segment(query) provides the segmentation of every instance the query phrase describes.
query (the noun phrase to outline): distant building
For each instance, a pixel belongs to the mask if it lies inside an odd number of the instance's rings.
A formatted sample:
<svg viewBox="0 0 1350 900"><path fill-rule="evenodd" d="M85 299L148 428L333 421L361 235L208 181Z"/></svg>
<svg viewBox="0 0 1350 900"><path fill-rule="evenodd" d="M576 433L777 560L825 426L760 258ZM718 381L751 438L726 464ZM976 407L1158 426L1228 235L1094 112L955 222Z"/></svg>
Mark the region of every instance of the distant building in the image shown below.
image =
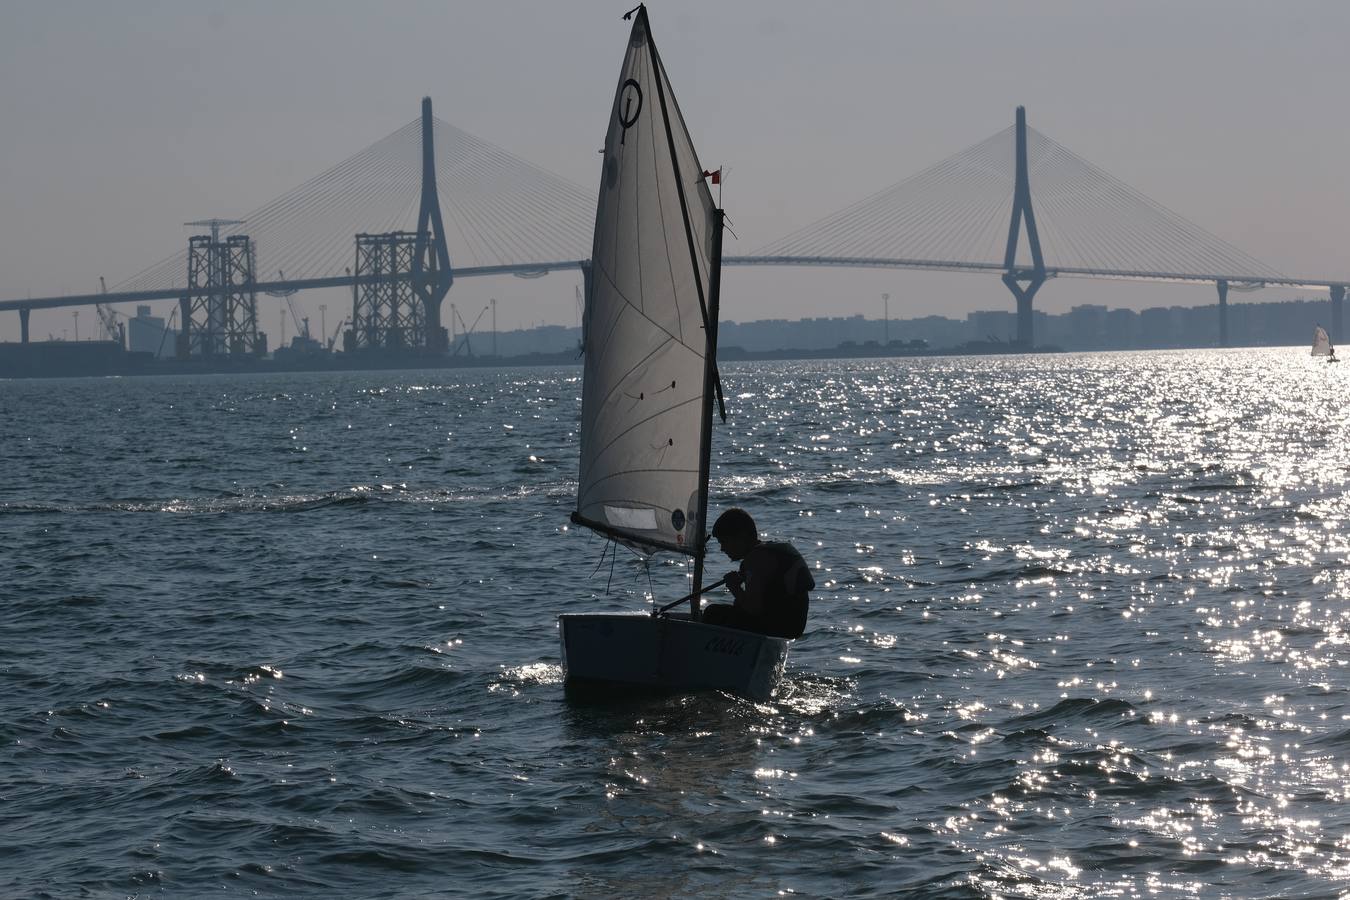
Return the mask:
<svg viewBox="0 0 1350 900"><path fill-rule="evenodd" d="M1107 310L1104 319L1104 332L1102 336L1102 346L1108 349L1125 349L1137 346L1139 337L1139 317L1133 310L1118 308Z"/></svg>
<svg viewBox="0 0 1350 900"><path fill-rule="evenodd" d="M176 342L176 332L166 329L164 318L151 315L151 308L146 305L138 305L136 317L127 320L127 332L130 352L147 352L161 356L169 356L173 354Z"/></svg>
<svg viewBox="0 0 1350 900"><path fill-rule="evenodd" d="M1011 342L1017 339L1017 316L1015 312L1007 311L986 311L968 312L966 319L969 332L969 339L978 341Z"/></svg>
<svg viewBox="0 0 1350 900"><path fill-rule="evenodd" d="M493 332L476 332L470 335L457 334L451 345L452 351L455 355L480 357L496 355L506 357L534 354L545 354L577 351L580 341L580 330L574 326L542 325L527 329Z"/></svg>
<svg viewBox="0 0 1350 900"><path fill-rule="evenodd" d="M1070 335L1070 346L1076 349L1092 350L1102 348L1107 307L1093 304L1082 304L1072 307L1067 315Z"/></svg>
<svg viewBox="0 0 1350 900"><path fill-rule="evenodd" d="M1139 312L1139 346L1146 348L1159 348L1175 346L1177 342L1175 330L1173 310L1166 307L1150 307Z"/></svg>

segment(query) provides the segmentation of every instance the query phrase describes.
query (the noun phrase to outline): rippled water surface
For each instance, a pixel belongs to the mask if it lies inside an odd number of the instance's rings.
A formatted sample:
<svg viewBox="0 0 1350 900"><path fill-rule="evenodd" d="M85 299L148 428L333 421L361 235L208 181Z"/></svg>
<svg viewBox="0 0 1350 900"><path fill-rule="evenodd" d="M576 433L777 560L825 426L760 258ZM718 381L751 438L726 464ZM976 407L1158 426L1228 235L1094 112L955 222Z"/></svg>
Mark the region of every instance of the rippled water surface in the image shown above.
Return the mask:
<svg viewBox="0 0 1350 900"><path fill-rule="evenodd" d="M732 418L715 439L713 508L743 504L773 537L792 539L818 571L810 633L793 648L787 681L769 704L714 695L598 700L564 692L557 649L557 613L632 608L681 594L683 569L674 559L641 560L567 524L575 485L579 368L0 383L0 896L667 897L1335 897L1350 889L1350 571L1347 539L1350 371L1286 350L728 364L723 373Z"/></svg>

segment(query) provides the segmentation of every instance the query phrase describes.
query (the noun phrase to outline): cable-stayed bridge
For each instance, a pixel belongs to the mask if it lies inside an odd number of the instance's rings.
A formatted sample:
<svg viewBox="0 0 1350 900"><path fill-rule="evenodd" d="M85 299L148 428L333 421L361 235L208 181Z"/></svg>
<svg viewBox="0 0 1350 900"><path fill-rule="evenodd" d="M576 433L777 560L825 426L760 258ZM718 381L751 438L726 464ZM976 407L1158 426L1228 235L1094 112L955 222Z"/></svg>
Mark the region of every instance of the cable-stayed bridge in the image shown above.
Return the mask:
<svg viewBox="0 0 1350 900"><path fill-rule="evenodd" d="M350 287L354 304L344 342L347 350L384 349L441 354L447 347L439 309L455 278L502 274L529 277L560 269L588 270L595 194L434 117L427 98L420 118L236 221L204 221L212 233L191 237L186 261L181 251L148 266L99 294L0 300L0 310L19 310L26 344L31 309L176 298L183 321L179 356L264 351L257 332L256 294L283 295L311 288ZM1227 290L1281 285L1330 291L1333 339L1340 337L1346 280L1286 275L1165 208L1031 127L1019 107L1014 125L928 169L746 255L725 258L725 264L905 268L998 273L1016 299L1019 344L1033 346L1032 305L1037 290L1051 277L1072 277L1210 283L1218 287L1220 345L1226 344Z"/></svg>
<svg viewBox="0 0 1350 900"><path fill-rule="evenodd" d="M1015 297L1018 314L1018 343L1032 346L1032 300L1045 281L1059 276L1214 284L1218 289L1220 346L1227 345L1227 291L1286 285L1331 292L1334 335L1340 335L1345 280L1288 276L1182 217L1027 125L1024 108L1018 108L1014 125L916 175L742 257L725 260L734 264L872 267L998 272Z"/></svg>
<svg viewBox="0 0 1350 900"><path fill-rule="evenodd" d="M0 301L0 310L18 310L22 318L22 339L27 344L30 309L175 299L184 324L178 356L258 351L255 314L246 310L260 292L282 297L300 290L341 287L354 289L348 349L393 349L437 353L446 349L439 307L455 278L502 274L540 275L557 268L581 268L589 257L595 205L593 193L434 117L428 97L420 117L308 181L237 219L197 222L212 233L191 237L187 257L180 251L163 258L99 293Z"/></svg>

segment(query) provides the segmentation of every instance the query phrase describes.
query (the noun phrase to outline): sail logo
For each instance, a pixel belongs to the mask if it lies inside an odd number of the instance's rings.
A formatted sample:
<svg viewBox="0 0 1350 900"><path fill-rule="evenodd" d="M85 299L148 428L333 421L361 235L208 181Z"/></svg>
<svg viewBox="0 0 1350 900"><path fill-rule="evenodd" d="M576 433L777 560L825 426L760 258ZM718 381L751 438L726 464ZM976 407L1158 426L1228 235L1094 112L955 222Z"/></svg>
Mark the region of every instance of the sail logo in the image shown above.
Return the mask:
<svg viewBox="0 0 1350 900"><path fill-rule="evenodd" d="M620 91L619 122L623 130L620 141L621 145L625 143L627 130L635 124L641 111L643 99L641 87L637 81L630 78L625 81Z"/></svg>
<svg viewBox="0 0 1350 900"><path fill-rule="evenodd" d="M704 646L704 651L734 656L740 656L744 650L745 644L744 640L718 636L709 639Z"/></svg>

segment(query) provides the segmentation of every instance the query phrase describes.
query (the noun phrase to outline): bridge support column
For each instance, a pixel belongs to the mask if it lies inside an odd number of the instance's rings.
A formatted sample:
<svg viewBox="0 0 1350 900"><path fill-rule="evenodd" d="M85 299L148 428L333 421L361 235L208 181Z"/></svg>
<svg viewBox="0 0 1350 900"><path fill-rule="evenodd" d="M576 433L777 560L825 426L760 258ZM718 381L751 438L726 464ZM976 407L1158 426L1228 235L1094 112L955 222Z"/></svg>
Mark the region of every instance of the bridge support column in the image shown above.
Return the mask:
<svg viewBox="0 0 1350 900"><path fill-rule="evenodd" d="M1015 186L1011 221L1005 255L1005 272L1001 279L1014 295L1017 306L1017 342L1023 349L1030 350L1034 344L1033 298L1047 278L1031 199L1028 170L1025 108L1019 106L1016 111L1016 141ZM1029 267L1017 265L1017 254L1020 226L1024 220L1026 224L1026 234L1033 264Z"/></svg>
<svg viewBox="0 0 1350 900"><path fill-rule="evenodd" d="M585 352L588 334L588 317L587 312L590 307L593 285L593 263L587 262L581 266L583 282L583 305L581 323L582 332L579 338L582 351Z"/></svg>
<svg viewBox="0 0 1350 900"><path fill-rule="evenodd" d="M412 262L413 288L423 305L425 329L425 348L434 355L444 355L448 350L448 335L441 323L441 305L453 282L453 276L444 231L436 184L433 136L434 126L431 97L424 97L422 103L422 188L414 257Z"/></svg>
<svg viewBox="0 0 1350 900"><path fill-rule="evenodd" d="M30 316L31 310L25 307L19 309L21 324L21 343L26 344L30 343Z"/></svg>
<svg viewBox="0 0 1350 900"><path fill-rule="evenodd" d="M179 307L180 329L176 337L175 356L181 360L186 359L190 356L191 344L191 338L188 324L191 320L192 300L190 296L184 296L179 299Z"/></svg>
<svg viewBox="0 0 1350 900"><path fill-rule="evenodd" d="M1219 301L1218 305L1219 321L1219 347L1224 348L1229 346L1228 327L1228 302L1227 298L1229 285L1227 281L1221 279L1216 282Z"/></svg>
<svg viewBox="0 0 1350 900"><path fill-rule="evenodd" d="M425 304L424 310L427 344L428 350L433 354L442 355L448 352L448 338L447 329L441 325L441 303L437 301Z"/></svg>
<svg viewBox="0 0 1350 900"><path fill-rule="evenodd" d="M1002 277L1004 283L1015 296L1017 311L1017 343L1027 350L1034 346L1033 298L1046 279L1044 273L1022 270L1005 273ZM1020 283L1023 279L1028 282L1024 285Z"/></svg>
<svg viewBox="0 0 1350 900"><path fill-rule="evenodd" d="M1331 332L1330 336L1333 346L1341 341L1343 330L1343 316L1342 309L1346 286L1342 284L1332 284L1330 288L1331 318Z"/></svg>

